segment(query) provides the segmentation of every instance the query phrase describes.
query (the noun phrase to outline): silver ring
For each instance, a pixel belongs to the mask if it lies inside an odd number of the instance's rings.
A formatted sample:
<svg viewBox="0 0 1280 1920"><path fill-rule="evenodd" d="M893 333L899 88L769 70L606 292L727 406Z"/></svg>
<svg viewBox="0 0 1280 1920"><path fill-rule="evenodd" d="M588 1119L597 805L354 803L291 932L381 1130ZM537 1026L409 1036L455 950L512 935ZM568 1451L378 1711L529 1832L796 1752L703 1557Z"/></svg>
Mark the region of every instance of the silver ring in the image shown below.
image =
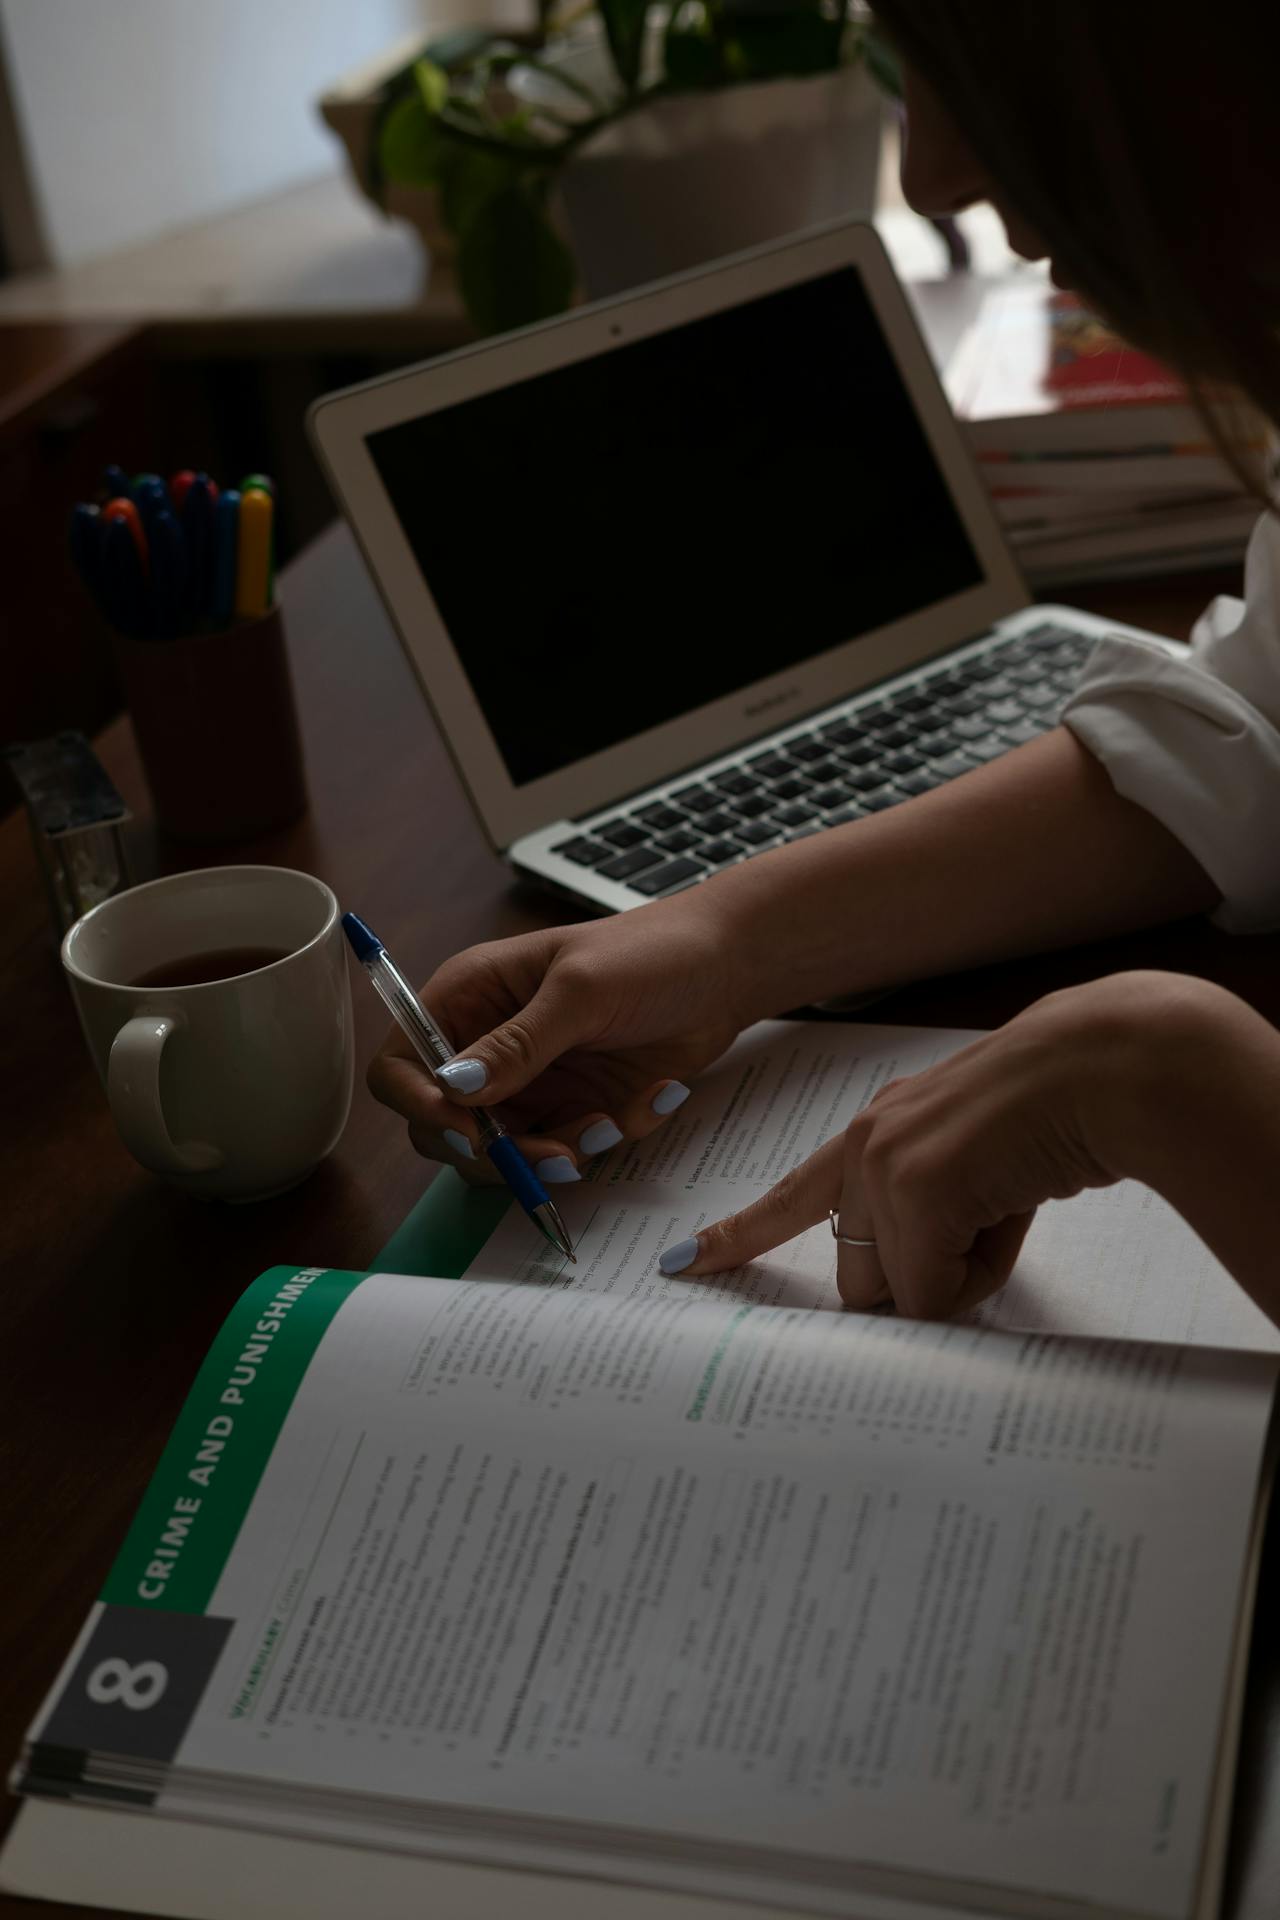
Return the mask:
<svg viewBox="0 0 1280 1920"><path fill-rule="evenodd" d="M868 1239L846 1236L839 1231L839 1224L837 1212L829 1209L829 1219L832 1236L838 1243L861 1248L874 1248L878 1242L873 1238Z"/></svg>

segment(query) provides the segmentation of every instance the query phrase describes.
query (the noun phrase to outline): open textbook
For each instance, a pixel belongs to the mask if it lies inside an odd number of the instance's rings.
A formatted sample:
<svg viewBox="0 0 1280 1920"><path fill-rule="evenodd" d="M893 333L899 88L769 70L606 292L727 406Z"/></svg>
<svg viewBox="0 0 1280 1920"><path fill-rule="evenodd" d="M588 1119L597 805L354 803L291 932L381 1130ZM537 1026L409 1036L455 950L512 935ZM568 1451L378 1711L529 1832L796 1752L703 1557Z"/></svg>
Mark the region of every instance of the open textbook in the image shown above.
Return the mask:
<svg viewBox="0 0 1280 1920"><path fill-rule="evenodd" d="M921 1030L775 1023L747 1035L660 1133L602 1159L565 1203L581 1259L567 1271L508 1213L459 1279L275 1268L245 1293L210 1351L99 1602L29 1737L13 1777L66 1854L103 1860L102 1825L178 1835L206 1881L223 1856L310 1862L305 1909L325 1913L324 1874L355 1847L367 1912L468 1911L465 1871L492 1876L490 1912L562 1888L546 1911L724 1915L757 1907L892 1920L956 1913L1186 1917L1212 1914L1221 1866L1275 1374L1274 1336L1173 1214L1123 1187L1047 1210L989 1324L933 1325L836 1312L827 1229L713 1284L662 1278L656 1253L759 1191L841 1125L887 1078L922 1067L969 1036ZM3 1863L10 1889L89 1898L72 1868L22 1841ZM136 1863L95 1897L180 1912L246 1911L242 1903L165 1905Z"/></svg>
<svg viewBox="0 0 1280 1920"><path fill-rule="evenodd" d="M891 1080L920 1072L979 1036L972 1031L772 1020L752 1028L702 1079L687 1102L645 1140L618 1148L598 1162L581 1185L557 1188L557 1203L575 1239L578 1259L573 1281L580 1289L671 1299L673 1286L656 1269L661 1250L749 1203L836 1133ZM1280 1352L1280 1330L1250 1300L1171 1207L1147 1189L1127 1182L1040 1207L1010 1283L972 1317L993 1327ZM683 1285L772 1305L839 1310L830 1227L824 1222L737 1273ZM468 1267L468 1275L490 1279L546 1279L559 1270L560 1257L532 1234L514 1209Z"/></svg>

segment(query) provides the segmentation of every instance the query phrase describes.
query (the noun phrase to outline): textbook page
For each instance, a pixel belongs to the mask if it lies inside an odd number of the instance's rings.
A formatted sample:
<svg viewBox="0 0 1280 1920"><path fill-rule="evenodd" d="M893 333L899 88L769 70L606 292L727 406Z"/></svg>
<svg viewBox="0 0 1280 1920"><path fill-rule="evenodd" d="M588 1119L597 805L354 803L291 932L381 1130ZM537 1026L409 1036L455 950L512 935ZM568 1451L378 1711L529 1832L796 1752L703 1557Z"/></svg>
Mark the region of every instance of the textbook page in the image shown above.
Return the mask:
<svg viewBox="0 0 1280 1920"><path fill-rule="evenodd" d="M1195 1890L1274 1374L1266 1357L1011 1336L982 1329L780 1310L686 1288L631 1301L565 1285L311 1275L306 1285L347 1287L296 1387L244 1518L223 1543L202 1616L172 1610L185 1559L209 1554L200 1506L225 1468L210 1442L165 1456L152 1534L137 1526L39 1737L55 1752L105 1746L83 1731L86 1696L124 1728L133 1771L95 1777L160 1785L157 1811L504 1865L544 1867L848 1914L858 1893L981 1908L1017 1891L1167 1920L1189 1914ZM281 1358L274 1340L229 1371L233 1428ZM142 1773L158 1665L169 1683L168 1772ZM195 1641L200 1684L180 1685L185 1638ZM198 1384L209 1408L222 1408L215 1371ZM187 1432L202 1432L198 1393Z"/></svg>
<svg viewBox="0 0 1280 1920"><path fill-rule="evenodd" d="M666 1280L657 1269L661 1251L750 1202L845 1125L890 1080L917 1073L981 1036L971 1031L773 1020L752 1028L700 1079L686 1103L645 1140L620 1146L593 1164L580 1185L556 1187L556 1202L575 1241L579 1263L566 1271L577 1286L638 1298L677 1285L775 1304L838 1310L834 1244L827 1221L734 1273L703 1280ZM1253 1303L1171 1206L1135 1181L1042 1205L1006 1288L971 1316L977 1323L1006 1328L1280 1352L1280 1330ZM513 1207L467 1271L471 1277L545 1278L563 1264Z"/></svg>

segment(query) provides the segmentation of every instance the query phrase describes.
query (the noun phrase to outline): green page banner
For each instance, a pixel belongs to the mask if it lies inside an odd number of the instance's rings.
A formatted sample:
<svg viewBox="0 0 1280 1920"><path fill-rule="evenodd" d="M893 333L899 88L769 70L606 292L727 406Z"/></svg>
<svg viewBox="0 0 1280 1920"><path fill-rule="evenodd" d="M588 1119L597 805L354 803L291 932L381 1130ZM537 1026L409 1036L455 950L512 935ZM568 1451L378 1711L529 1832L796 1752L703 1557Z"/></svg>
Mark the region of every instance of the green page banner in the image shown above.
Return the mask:
<svg viewBox="0 0 1280 1920"><path fill-rule="evenodd" d="M471 1187L451 1168L442 1169L374 1260L372 1270L450 1278L462 1277L513 1201L506 1187Z"/></svg>
<svg viewBox="0 0 1280 1920"><path fill-rule="evenodd" d="M186 1401L101 1596L104 1602L126 1607L198 1614L204 1612L257 1488L290 1405L322 1337L345 1300L365 1276L345 1271L279 1266L262 1274L236 1303L215 1340Z"/></svg>
<svg viewBox="0 0 1280 1920"><path fill-rule="evenodd" d="M199 1372L103 1590L104 1603L136 1609L197 1614L204 1611L256 1491L283 1421L314 1353L340 1306L366 1275L342 1270L276 1266L260 1276L233 1307ZM460 1277L503 1215L512 1200L506 1189L471 1189L447 1168L436 1178L374 1263L377 1270Z"/></svg>

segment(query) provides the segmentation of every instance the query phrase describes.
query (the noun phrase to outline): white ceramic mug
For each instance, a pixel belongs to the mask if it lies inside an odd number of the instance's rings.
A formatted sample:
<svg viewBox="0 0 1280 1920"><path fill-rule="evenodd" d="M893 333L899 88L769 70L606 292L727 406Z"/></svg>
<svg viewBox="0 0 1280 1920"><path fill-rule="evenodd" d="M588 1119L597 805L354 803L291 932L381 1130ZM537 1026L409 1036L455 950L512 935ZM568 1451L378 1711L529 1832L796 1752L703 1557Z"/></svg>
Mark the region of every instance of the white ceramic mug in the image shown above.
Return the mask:
<svg viewBox="0 0 1280 1920"><path fill-rule="evenodd" d="M172 875L112 896L77 921L62 941L62 959L82 1025L124 1143L142 1165L193 1193L235 1201L264 1197L297 1183L335 1146L348 1116L353 1084L353 1038L349 978L338 903L330 889L308 873L266 866L231 866ZM193 985L139 985L146 976L221 953L251 949L279 951L272 963Z"/></svg>

